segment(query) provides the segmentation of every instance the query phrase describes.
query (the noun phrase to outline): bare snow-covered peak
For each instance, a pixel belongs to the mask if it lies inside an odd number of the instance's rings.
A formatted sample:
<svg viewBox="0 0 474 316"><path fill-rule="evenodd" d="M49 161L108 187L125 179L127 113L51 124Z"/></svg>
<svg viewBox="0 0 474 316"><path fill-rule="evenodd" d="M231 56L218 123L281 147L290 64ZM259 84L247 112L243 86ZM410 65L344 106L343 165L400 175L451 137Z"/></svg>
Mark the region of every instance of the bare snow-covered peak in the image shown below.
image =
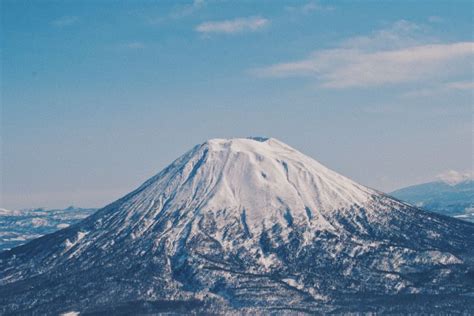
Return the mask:
<svg viewBox="0 0 474 316"><path fill-rule="evenodd" d="M233 138L227 139L217 138L208 140L200 145L208 150L215 151L223 151L246 152L250 152L259 153L263 155L272 154L270 153L277 154L281 152L297 152L297 150L291 147L283 142L278 140L274 138L260 137L248 137L244 138Z"/></svg>
<svg viewBox="0 0 474 316"><path fill-rule="evenodd" d="M313 222L325 226L324 216L317 216L323 212L348 208L354 205L363 206L376 192L357 183L327 168L315 160L276 139L259 137L255 138L212 139L198 145L178 159L170 166L145 183L131 201L137 207L130 208L139 212L143 212L143 205L150 205L154 208L172 210L196 210L201 213L225 210L237 214L244 212L250 226L260 226L273 223L277 220L303 222Z"/></svg>
<svg viewBox="0 0 474 316"><path fill-rule="evenodd" d="M236 146L240 145L243 146L247 145L252 146L258 146L259 144L263 144L272 143L274 146L277 141L276 139L264 137L247 137L245 138L228 138L230 139L218 138L210 139L204 142L203 145L220 146L228 147L231 146Z"/></svg>

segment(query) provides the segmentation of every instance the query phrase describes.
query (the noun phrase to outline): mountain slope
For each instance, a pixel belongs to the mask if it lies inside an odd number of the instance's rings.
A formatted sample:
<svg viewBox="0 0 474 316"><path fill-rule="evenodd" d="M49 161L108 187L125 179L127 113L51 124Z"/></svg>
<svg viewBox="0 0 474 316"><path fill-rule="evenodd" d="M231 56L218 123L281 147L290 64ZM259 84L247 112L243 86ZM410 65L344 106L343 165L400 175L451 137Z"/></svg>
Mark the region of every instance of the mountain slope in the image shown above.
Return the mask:
<svg viewBox="0 0 474 316"><path fill-rule="evenodd" d="M422 208L445 215L452 216L469 221L474 222L474 180L465 180L455 183L447 183L443 181L438 181L411 186L394 191L390 195Z"/></svg>
<svg viewBox="0 0 474 316"><path fill-rule="evenodd" d="M222 313L227 310L251 311L324 312L368 311L392 312L473 311L469 296L474 292L474 225L417 209L349 180L275 139L253 138L251 139L211 140L195 147L133 192L100 210L80 223L0 254L0 304L3 313L23 312L50 313L77 311L84 313L108 313L122 311L159 312L172 310Z"/></svg>
<svg viewBox="0 0 474 316"><path fill-rule="evenodd" d="M87 217L95 211L95 209L89 209L69 207L65 209L57 209L49 210L39 209L17 210L9 211L11 210L0 209L0 251L9 249L23 244L30 240L37 238L43 235L48 234L69 226Z"/></svg>

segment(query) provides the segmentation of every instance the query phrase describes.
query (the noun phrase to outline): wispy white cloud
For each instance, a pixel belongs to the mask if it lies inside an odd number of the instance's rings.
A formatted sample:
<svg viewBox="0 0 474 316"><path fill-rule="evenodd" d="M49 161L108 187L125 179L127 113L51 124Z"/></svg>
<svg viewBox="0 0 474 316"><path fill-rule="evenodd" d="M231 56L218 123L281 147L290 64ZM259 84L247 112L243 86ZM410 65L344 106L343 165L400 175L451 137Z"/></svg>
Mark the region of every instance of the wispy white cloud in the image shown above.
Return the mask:
<svg viewBox="0 0 474 316"><path fill-rule="evenodd" d="M456 90L467 90L474 91L474 81L470 80L472 81L459 81L447 83L445 84L446 88Z"/></svg>
<svg viewBox="0 0 474 316"><path fill-rule="evenodd" d="M369 87L420 81L427 82L448 78L470 71L474 54L474 42L436 43L423 43L432 39L421 36L418 26L404 21L399 21L390 28L376 32L369 36L361 36L348 39L342 42L335 48L314 51L310 56L301 60L281 63L258 69L252 71L255 75L267 77L307 77L316 80L321 87L332 88Z"/></svg>
<svg viewBox="0 0 474 316"><path fill-rule="evenodd" d="M340 42L338 46L342 48L353 48L368 51L392 50L414 46L424 43L429 43L436 42L436 39L428 35L426 28L410 21L400 20L388 26L373 32L367 35L361 35L348 38Z"/></svg>
<svg viewBox="0 0 474 316"><path fill-rule="evenodd" d="M430 97L444 94L449 93L463 91L469 92L474 91L474 81L462 81L446 82L432 85L425 88L417 89L410 90L401 94L401 97L407 98Z"/></svg>
<svg viewBox="0 0 474 316"><path fill-rule="evenodd" d="M204 22L200 24L196 27L196 31L202 33L224 33L228 34L246 32L253 32L263 28L269 24L269 20L262 17L257 17L235 18L237 19L218 21L210 21Z"/></svg>
<svg viewBox="0 0 474 316"><path fill-rule="evenodd" d="M453 170L449 170L447 171L442 173L437 176L436 178L450 185L455 185L464 181L474 179L474 175L473 171L460 172Z"/></svg>
<svg viewBox="0 0 474 316"><path fill-rule="evenodd" d="M308 2L298 6L289 6L285 7L286 11L290 12L306 14L316 11L329 11L334 10L334 6L324 5L322 4L318 1L310 1Z"/></svg>
<svg viewBox="0 0 474 316"><path fill-rule="evenodd" d="M308 58L298 61L278 64L256 70L255 73L261 76L278 77L301 76L315 77L320 80L323 87L336 88L379 86L389 84L394 84L424 80L430 80L435 77L463 72L473 56L474 42L461 42L459 43L423 45L401 49L386 51L365 52L360 50L347 48L323 50L314 53Z"/></svg>
<svg viewBox="0 0 474 316"><path fill-rule="evenodd" d="M51 21L51 25L55 26L56 27L64 27L72 25L77 23L78 21L79 23L79 18L76 16L64 16Z"/></svg>
<svg viewBox="0 0 474 316"><path fill-rule="evenodd" d="M438 16L432 16L428 17L428 22L433 23L439 23L444 22L444 19Z"/></svg>
<svg viewBox="0 0 474 316"><path fill-rule="evenodd" d="M198 10L202 8L206 3L206 1L202 0L194 0L191 4L185 5L172 12L170 16L172 18L179 18L183 17L188 16L194 13Z"/></svg>
<svg viewBox="0 0 474 316"><path fill-rule="evenodd" d="M144 49L146 46L143 42L137 41L130 41L132 42L128 42L120 44L119 47L123 49L138 50Z"/></svg>
<svg viewBox="0 0 474 316"><path fill-rule="evenodd" d="M162 16L155 17L151 17L147 19L147 23L153 25L162 23L171 20L176 20L190 16L197 12L207 4L207 1L203 0L194 0L193 2L178 5L174 8L167 14Z"/></svg>

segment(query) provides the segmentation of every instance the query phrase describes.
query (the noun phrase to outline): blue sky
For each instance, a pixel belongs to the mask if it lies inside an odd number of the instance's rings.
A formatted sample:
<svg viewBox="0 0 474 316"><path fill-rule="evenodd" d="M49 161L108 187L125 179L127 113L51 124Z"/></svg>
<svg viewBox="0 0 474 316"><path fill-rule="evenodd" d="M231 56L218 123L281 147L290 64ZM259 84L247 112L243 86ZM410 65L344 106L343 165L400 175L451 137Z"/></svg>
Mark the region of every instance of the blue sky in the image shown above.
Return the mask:
<svg viewBox="0 0 474 316"><path fill-rule="evenodd" d="M383 3L374 1L181 1L8 1L2 1L1 55L2 63L2 167L1 171L2 191L0 207L8 208L81 206L100 207L130 191L194 145L210 138L258 135L275 137L311 156L329 167L366 185L385 191L430 180L450 170L472 173L473 9L470 1L387 1Z"/></svg>

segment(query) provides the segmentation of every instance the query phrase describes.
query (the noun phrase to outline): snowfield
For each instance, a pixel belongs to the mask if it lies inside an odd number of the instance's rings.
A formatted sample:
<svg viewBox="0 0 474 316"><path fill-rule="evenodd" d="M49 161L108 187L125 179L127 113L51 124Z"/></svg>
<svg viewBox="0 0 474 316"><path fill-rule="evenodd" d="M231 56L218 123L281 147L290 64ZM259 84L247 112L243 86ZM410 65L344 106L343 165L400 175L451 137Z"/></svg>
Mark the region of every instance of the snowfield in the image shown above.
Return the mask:
<svg viewBox="0 0 474 316"><path fill-rule="evenodd" d="M66 209L58 209L50 210L38 209L12 210L0 209L0 251L19 246L31 240L67 227L80 221L96 211L95 209L88 209L70 207Z"/></svg>

